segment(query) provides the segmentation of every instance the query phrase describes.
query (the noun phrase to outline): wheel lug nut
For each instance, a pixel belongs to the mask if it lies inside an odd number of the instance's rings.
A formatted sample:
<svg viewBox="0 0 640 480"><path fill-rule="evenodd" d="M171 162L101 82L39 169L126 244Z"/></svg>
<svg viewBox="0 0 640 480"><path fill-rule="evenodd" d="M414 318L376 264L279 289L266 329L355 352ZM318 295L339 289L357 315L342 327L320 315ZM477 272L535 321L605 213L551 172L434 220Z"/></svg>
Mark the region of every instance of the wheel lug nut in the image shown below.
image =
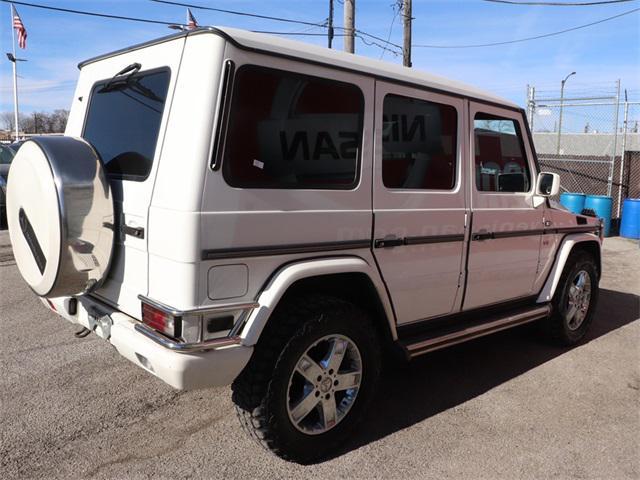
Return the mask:
<svg viewBox="0 0 640 480"><path fill-rule="evenodd" d="M317 378L317 380L319 383L322 379L322 376L319 375Z"/></svg>
<svg viewBox="0 0 640 480"><path fill-rule="evenodd" d="M316 391L315 394L316 397L319 397L320 393L319 391Z"/></svg>
<svg viewBox="0 0 640 480"><path fill-rule="evenodd" d="M328 392L325 396L325 399L329 400L328 399L330 398L330 394Z"/></svg>
<svg viewBox="0 0 640 480"><path fill-rule="evenodd" d="M335 370L331 369L329 371L329 375L333 375L334 371Z"/></svg>
<svg viewBox="0 0 640 480"><path fill-rule="evenodd" d="M339 383L339 381L337 380L334 381L334 386L337 386Z"/></svg>

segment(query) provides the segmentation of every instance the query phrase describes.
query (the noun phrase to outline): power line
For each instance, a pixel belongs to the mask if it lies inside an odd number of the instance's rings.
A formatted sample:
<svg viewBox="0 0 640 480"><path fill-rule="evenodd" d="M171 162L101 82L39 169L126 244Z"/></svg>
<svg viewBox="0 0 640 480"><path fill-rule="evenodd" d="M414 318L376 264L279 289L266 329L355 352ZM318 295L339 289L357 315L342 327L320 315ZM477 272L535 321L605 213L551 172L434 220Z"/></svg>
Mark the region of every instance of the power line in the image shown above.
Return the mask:
<svg viewBox="0 0 640 480"><path fill-rule="evenodd" d="M168 22L159 20L147 19L136 17L123 16L78 10L30 3L21 1L7 0L0 0L5 3L21 5L30 7L43 9L88 16L102 17L107 18L140 22L165 25L175 25L180 23L172 22Z"/></svg>
<svg viewBox="0 0 640 480"><path fill-rule="evenodd" d="M325 26L325 23L317 23L294 19L264 15L238 11L217 8L194 4L185 3L166 0L149 0L153 2L172 5L203 10L214 11L234 15L258 18L282 22L313 26Z"/></svg>
<svg viewBox="0 0 640 480"><path fill-rule="evenodd" d="M185 25L177 22L169 22L160 20L135 17L124 16L94 12L57 7L26 2L22 1L4 0L0 0L1 2L10 3L41 9L81 15L97 17L120 20L132 21L144 23L157 24L169 26L174 25ZM292 32L267 31L259 30L252 30L256 33L260 33L278 35L305 36L324 36L324 33ZM318 24L313 24L314 27L321 27L324 25Z"/></svg>
<svg viewBox="0 0 640 480"><path fill-rule="evenodd" d="M481 44L455 45L435 45L423 44L413 45L414 47L427 48L447 49L468 48L474 48L494 46L524 42L558 35L600 24L614 19L640 11L640 8L636 8L617 15L605 18L594 22L558 31L540 35L513 40L489 43Z"/></svg>
<svg viewBox="0 0 640 480"><path fill-rule="evenodd" d="M625 3L637 0L604 0L600 1L578 2L547 2L525 1L499 0L480 0L485 2L507 4L512 5L535 6L557 6L564 7L587 6L591 6L609 4Z"/></svg>
<svg viewBox="0 0 640 480"><path fill-rule="evenodd" d="M388 34L386 41L388 43L390 40L392 33L395 21L396 20L401 8L399 4L398 0L396 0L396 2L392 4L391 5L392 8L394 12L391 23L390 24ZM386 52L386 49L383 49L379 58L381 60Z"/></svg>
<svg viewBox="0 0 640 480"><path fill-rule="evenodd" d="M389 47L375 41L369 40L364 36L357 33L356 31L355 36L355 37L361 40L365 45L370 46L374 46L380 48L384 51L387 51L397 57L401 54L401 52L389 48Z"/></svg>

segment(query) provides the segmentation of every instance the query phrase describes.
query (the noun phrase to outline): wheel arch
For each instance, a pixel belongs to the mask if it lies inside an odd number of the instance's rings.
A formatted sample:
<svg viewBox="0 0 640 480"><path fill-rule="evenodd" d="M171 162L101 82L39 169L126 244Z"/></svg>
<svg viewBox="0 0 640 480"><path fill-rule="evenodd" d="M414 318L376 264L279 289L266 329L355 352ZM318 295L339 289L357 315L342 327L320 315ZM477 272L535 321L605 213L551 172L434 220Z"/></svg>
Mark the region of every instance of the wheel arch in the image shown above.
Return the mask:
<svg viewBox="0 0 640 480"><path fill-rule="evenodd" d="M391 341L396 340L395 316L385 288L374 267L360 257L350 256L305 260L284 266L276 272L261 292L257 300L260 306L251 313L241 335L243 345L256 345L263 330L277 307L290 296L311 292L328 294L354 303L369 313L382 336Z"/></svg>
<svg viewBox="0 0 640 480"><path fill-rule="evenodd" d="M588 234L571 234L566 236L562 241L557 251L555 261L544 285L537 299L538 303L549 302L553 298L561 276L570 255L573 251L580 250L586 251L595 258L598 276L600 276L602 271L601 262L601 243L599 237L593 234Z"/></svg>

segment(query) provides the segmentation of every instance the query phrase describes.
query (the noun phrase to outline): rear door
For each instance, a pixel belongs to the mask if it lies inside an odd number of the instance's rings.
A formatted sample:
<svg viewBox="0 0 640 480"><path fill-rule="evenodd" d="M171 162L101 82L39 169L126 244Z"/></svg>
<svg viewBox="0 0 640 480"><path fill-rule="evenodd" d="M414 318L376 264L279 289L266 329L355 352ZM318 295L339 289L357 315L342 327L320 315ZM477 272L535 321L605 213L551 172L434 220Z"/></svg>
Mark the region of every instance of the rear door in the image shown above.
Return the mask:
<svg viewBox="0 0 640 480"><path fill-rule="evenodd" d="M66 134L83 137L91 143L102 158L111 183L115 204L117 233L111 267L106 281L96 294L133 316L141 314L137 295L148 293L148 213L173 91L185 39L178 39L114 56L83 66Z"/></svg>
<svg viewBox="0 0 640 480"><path fill-rule="evenodd" d="M470 193L472 213L472 232L469 250L467 284L463 309L469 309L533 295L533 286L537 271L541 237L543 229L543 207L535 208L533 204L534 185L533 176L535 171L532 153L524 137L525 127L521 112L470 102L471 170Z"/></svg>
<svg viewBox="0 0 640 480"><path fill-rule="evenodd" d="M466 211L465 198L465 169L461 168L464 148L464 103L462 99L378 81L376 87L376 100L374 180L374 253L392 298L399 324L440 316L459 309L461 296L461 269L463 260Z"/></svg>

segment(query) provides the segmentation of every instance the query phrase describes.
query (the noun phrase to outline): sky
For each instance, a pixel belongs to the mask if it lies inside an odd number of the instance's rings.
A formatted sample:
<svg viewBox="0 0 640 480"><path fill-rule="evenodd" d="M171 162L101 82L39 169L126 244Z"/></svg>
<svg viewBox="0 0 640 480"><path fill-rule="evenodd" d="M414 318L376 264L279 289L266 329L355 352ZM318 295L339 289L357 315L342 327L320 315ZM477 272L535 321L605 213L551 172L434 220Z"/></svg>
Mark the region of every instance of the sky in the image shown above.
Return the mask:
<svg viewBox="0 0 640 480"><path fill-rule="evenodd" d="M544 39L499 46L476 48L413 48L413 67L470 84L524 105L527 85L535 85L538 92L558 92L561 79L574 70L578 73L567 81L566 94L611 93L618 78L631 99L640 101L640 11L595 26ZM166 26L69 14L15 5L28 31L27 50L18 50L18 57L29 61L19 63L20 112L47 111L69 107L78 73L77 64L87 58L171 33ZM640 0L598 6L564 7L510 5L475 0L413 0L413 44L460 45L496 42L534 36L586 24L640 7ZM34 0L30 3L74 9L183 23L186 11L184 7L156 3L148 0ZM190 0L187 3L322 23L328 15L328 0L236 0L232 1ZM356 28L402 45L402 17L394 17L393 0L356 0ZM326 32L322 28L303 26L195 9L193 13L200 25L218 25L257 30L318 33ZM13 110L11 63L3 56L0 65L0 112ZM11 51L10 4L0 3L0 44L3 53ZM356 39L356 54L402 64L402 58ZM292 37L300 41L326 45L326 36ZM342 0L335 0L336 26L342 26ZM337 37L333 47L342 49L342 39Z"/></svg>

